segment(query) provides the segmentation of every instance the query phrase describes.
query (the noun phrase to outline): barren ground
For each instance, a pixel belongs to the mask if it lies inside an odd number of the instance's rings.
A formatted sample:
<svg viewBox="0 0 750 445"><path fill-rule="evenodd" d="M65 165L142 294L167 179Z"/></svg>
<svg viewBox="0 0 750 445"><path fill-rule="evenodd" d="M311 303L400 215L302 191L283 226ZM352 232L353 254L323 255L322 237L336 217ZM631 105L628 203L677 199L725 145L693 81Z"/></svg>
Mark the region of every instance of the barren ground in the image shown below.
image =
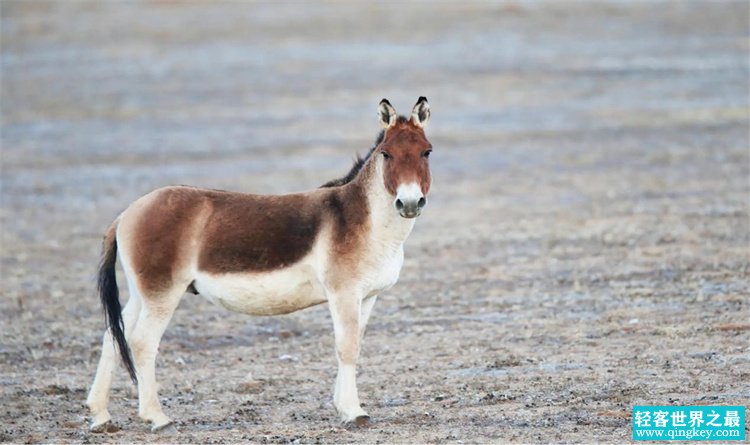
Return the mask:
<svg viewBox="0 0 750 445"><path fill-rule="evenodd" d="M165 2L2 2L2 151L0 309L0 439L4 442L499 442L630 441L630 408L635 404L747 404L750 399L748 75L748 2L556 3L296 4ZM123 371L118 372L110 408L121 432L89 434L84 401L98 361L103 321L93 284L102 230L132 200L156 187L180 183L262 193L282 193L312 188L347 171L354 153L367 150L377 130L374 108L382 96L406 113L419 95L428 96L434 113L428 133L434 145L431 201L408 241L401 281L379 300L365 340L359 382L361 396L375 424L367 430L340 427L331 402L335 363L330 317L324 305L283 317L252 318L230 312L187 294L163 340L157 374L166 411L178 421L178 433L155 438L136 417L137 401ZM257 384L245 384L249 372Z"/></svg>

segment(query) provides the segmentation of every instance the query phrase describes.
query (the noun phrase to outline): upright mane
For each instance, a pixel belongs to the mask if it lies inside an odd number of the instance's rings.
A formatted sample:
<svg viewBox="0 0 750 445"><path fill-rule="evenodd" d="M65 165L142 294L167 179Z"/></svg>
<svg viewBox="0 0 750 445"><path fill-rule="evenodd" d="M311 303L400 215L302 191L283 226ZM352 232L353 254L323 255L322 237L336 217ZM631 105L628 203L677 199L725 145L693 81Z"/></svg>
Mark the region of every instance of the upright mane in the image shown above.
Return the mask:
<svg viewBox="0 0 750 445"><path fill-rule="evenodd" d="M344 185L352 181L358 174L379 144L384 140L385 131L381 130L372 146L364 157L357 155L353 165L348 173L343 177L327 182L320 187L322 188L329 188Z"/></svg>

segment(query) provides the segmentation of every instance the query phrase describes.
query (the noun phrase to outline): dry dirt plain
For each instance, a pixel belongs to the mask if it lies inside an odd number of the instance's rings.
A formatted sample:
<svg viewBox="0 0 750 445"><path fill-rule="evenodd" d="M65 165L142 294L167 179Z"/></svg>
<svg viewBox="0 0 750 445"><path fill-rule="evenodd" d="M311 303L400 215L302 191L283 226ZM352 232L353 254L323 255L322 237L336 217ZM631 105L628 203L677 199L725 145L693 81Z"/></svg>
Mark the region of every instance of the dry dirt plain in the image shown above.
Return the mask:
<svg viewBox="0 0 750 445"><path fill-rule="evenodd" d="M24 2L2 1L2 137L0 319L0 439L4 442L263 442L435 442L628 442L630 437L629 414L633 404L748 404L750 397L748 75L748 2L624 2L620 3L440 2L404 5L394 3ZM432 102L433 184L429 205L408 242L401 282L379 300L364 343L359 381L362 398L375 423L366 431L340 427L331 402L335 364L330 318L324 306L281 317L256 318L230 313L195 296L186 295L162 343L157 374L166 411L178 421L177 434L154 437L137 418L134 391L120 370L109 407L121 431L104 434L88 433L84 401L98 358L103 319L92 284L103 228L132 200L156 187L178 183L264 193L281 193L312 188L347 171L354 153L366 151L376 132L375 105L384 96L405 112L421 94Z"/></svg>

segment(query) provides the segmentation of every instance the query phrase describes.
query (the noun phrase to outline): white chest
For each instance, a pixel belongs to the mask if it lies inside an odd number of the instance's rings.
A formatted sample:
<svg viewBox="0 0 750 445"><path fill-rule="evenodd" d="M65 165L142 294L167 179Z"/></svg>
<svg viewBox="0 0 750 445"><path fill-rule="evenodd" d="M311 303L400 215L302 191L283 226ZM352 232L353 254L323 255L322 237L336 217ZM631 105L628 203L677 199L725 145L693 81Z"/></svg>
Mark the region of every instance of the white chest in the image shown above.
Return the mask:
<svg viewBox="0 0 750 445"><path fill-rule="evenodd" d="M371 252L365 262L365 267L362 272L362 281L361 288L365 297L367 297L378 294L392 287L398 280L403 263L404 257L403 246L399 245L396 249Z"/></svg>

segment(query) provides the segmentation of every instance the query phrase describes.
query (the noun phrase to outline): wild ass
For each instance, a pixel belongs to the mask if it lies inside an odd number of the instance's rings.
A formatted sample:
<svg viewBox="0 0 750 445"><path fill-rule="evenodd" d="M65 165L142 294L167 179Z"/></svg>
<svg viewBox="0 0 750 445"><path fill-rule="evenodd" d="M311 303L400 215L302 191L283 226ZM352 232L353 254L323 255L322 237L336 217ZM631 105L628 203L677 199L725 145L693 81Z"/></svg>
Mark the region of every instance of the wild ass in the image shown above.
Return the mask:
<svg viewBox="0 0 750 445"><path fill-rule="evenodd" d="M338 368L333 401L342 421L366 426L370 418L361 407L356 385L356 364L364 331L377 296L397 282L403 261L403 244L425 204L431 181L428 158L432 149L423 129L431 114L426 98L420 96L409 119L399 115L385 98L377 109L383 129L365 159L359 158L348 174L313 191L276 196L268 196L176 186L158 189L133 202L109 227L104 237L102 258L98 276L98 287L108 327L103 340L101 359L87 401L93 417L91 430L105 430L111 418L106 405L116 363L116 348L139 393L139 417L150 422L155 433L173 423L161 410L155 378L155 360L160 340L178 304L185 292L202 295L230 310L253 315L285 314L328 301L333 321ZM119 253L131 296L121 311L114 266Z"/></svg>

